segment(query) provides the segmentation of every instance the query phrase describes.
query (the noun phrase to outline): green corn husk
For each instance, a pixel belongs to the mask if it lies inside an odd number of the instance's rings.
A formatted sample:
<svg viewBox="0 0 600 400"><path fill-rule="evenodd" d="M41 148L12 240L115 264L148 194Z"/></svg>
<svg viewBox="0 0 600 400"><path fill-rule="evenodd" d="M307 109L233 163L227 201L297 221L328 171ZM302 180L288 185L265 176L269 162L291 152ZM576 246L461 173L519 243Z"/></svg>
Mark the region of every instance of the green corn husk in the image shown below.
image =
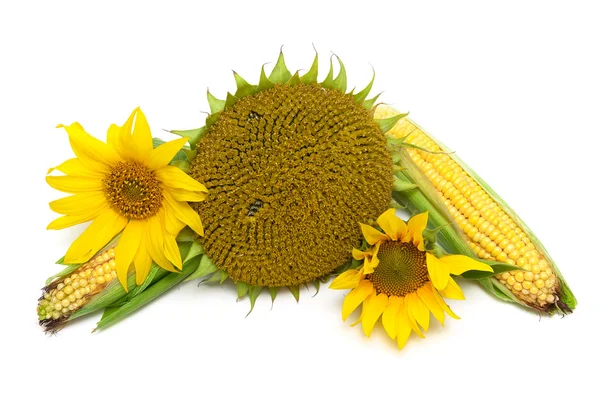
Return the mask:
<svg viewBox="0 0 600 400"><path fill-rule="evenodd" d="M468 239L454 219L438 191L412 158L410 152L436 154L436 152L422 148L412 143L411 138L422 133L435 142L445 155L458 164L516 224L527 236L555 273L558 281L554 295L556 299L553 303L542 306L533 300L529 301L521 295L517 296L505 284L501 283L501 275L487 276L470 275L465 277L476 279L486 289L500 299L517 303L526 307L551 314L555 312L570 313L576 306L577 302L571 290L545 248L527 226L496 192L488 185L455 154L408 118L404 118L388 134L388 142L396 167L396 182L393 195L394 200L416 213L428 211L430 224L437 232L440 243L450 253L461 254L474 258L478 258ZM511 265L500 263L494 267L495 272L506 272L522 269ZM386 116L396 112L383 109L381 113Z"/></svg>

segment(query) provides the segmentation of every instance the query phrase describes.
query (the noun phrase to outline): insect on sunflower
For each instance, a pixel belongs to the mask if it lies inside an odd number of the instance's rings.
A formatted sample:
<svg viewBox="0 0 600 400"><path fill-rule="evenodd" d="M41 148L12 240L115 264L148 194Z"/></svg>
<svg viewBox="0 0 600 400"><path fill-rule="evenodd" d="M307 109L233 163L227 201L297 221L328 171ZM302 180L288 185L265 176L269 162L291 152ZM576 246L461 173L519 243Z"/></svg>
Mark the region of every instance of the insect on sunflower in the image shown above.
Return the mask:
<svg viewBox="0 0 600 400"><path fill-rule="evenodd" d="M369 225L361 224L362 231L365 239L371 247L364 252L354 248L353 255L356 260L364 260L361 270L351 269L339 275L329 286L333 289L352 289L344 299L342 317L345 321L362 303L362 313L357 323L361 322L365 334L369 337L380 316L386 332L393 339L397 340L399 348L404 347L412 331L424 338L420 325L426 333L429 327L430 311L443 326L446 313L457 320L458 318L441 297L463 300L464 296L461 289L450 275L460 275L468 271L494 271L490 266L463 255L450 255L438 258L431 252L426 250L423 232L427 225L428 214L426 212L414 216L406 223L395 215L395 209L391 208L384 213L376 220L383 233Z"/></svg>

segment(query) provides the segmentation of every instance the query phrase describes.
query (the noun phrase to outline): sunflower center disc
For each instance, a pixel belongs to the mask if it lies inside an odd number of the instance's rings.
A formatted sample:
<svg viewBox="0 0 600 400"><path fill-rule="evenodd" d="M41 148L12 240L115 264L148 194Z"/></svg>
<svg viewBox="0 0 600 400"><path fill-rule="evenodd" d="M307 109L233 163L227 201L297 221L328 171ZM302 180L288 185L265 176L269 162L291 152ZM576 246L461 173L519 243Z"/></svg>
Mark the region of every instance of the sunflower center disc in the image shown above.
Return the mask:
<svg viewBox="0 0 600 400"><path fill-rule="evenodd" d="M194 205L205 226L204 250L214 263L226 271L233 280L261 286L289 286L303 284L325 275L351 259L351 250L362 242L359 222L371 222L390 205L392 183L392 165L384 136L368 111L349 95L314 84L299 84L292 86L278 86L243 98L222 112L198 145L198 153L191 166L191 175L206 185L209 191L206 201Z"/></svg>
<svg viewBox="0 0 600 400"><path fill-rule="evenodd" d="M134 162L118 162L105 177L103 181L105 195L114 210L126 218L135 219L145 219L154 215L157 213L162 203L162 191L156 178L153 172L141 164Z"/></svg>
<svg viewBox="0 0 600 400"><path fill-rule="evenodd" d="M405 243L388 241L381 244L378 254L379 264L369 278L372 282L378 293L384 293L389 296L393 295L401 297L415 291L421 287L429 280L426 261L426 253L421 251L412 243Z"/></svg>

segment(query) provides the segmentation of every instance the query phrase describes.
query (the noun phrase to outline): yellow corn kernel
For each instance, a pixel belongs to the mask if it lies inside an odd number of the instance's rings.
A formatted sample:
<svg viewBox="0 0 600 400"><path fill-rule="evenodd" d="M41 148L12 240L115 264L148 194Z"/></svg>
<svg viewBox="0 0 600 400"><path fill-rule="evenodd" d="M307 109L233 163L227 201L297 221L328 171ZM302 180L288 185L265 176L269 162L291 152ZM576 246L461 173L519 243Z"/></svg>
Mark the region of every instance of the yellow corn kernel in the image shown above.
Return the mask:
<svg viewBox="0 0 600 400"><path fill-rule="evenodd" d="M87 263L82 265L68 277L54 282L44 288L44 293L38 304L37 310L40 323L49 331L55 331L76 311L85 305L90 298L100 292L108 282L116 278L116 266L114 248L105 251ZM98 280L102 279L102 285Z"/></svg>
<svg viewBox="0 0 600 400"><path fill-rule="evenodd" d="M408 147L404 148L412 161L422 171L427 171L424 175L436 190L442 204L446 204L448 213L457 221L456 226L467 237L467 241L478 257L520 266L525 271L513 271L496 277L521 301L539 309L550 309L552 304L559 299L559 280L541 251L532 244L532 240L487 192L483 187L431 138L407 118L402 118L387 134L398 138L405 137L405 142L426 150ZM399 113L388 106L379 106L375 112L375 118L388 118Z"/></svg>

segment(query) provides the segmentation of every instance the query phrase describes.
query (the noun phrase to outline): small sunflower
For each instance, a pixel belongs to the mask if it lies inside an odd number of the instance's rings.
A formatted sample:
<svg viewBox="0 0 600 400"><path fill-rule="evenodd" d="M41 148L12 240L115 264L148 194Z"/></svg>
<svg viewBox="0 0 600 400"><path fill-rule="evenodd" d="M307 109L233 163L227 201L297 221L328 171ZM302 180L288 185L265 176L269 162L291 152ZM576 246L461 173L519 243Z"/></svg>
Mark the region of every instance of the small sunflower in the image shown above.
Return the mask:
<svg viewBox="0 0 600 400"><path fill-rule="evenodd" d="M46 181L53 188L74 195L51 202L50 206L53 211L64 215L51 222L47 229L61 229L89 221L94 221L71 245L63 260L68 264L85 263L118 234L122 233L115 250L116 272L121 283L127 290L127 276L131 263L135 265L136 281L138 285L144 282L153 261L168 271L182 268L182 261L175 238L184 226L188 225L199 235L203 235L203 227L199 215L189 206L188 201L198 202L205 199L207 190L204 185L189 177L181 169L168 165L189 139L183 138L168 142L154 148L150 128L142 111L138 108L134 110L123 126L110 125L105 143L89 135L78 122L68 126L58 125L67 131L72 148L77 158L70 159L49 171L58 170L66 176L47 176Z"/></svg>
<svg viewBox="0 0 600 400"><path fill-rule="evenodd" d="M404 347L412 331L424 338L419 325L426 333L429 327L430 311L443 326L445 313L458 320L456 315L448 306L442 297L463 300L464 296L459 286L450 275L459 275L470 270L493 272L490 266L462 255L450 255L439 258L425 249L423 232L427 225L428 212L415 215L406 223L395 215L393 207L380 215L377 221L383 232L365 224L361 224L363 236L371 247L365 251L353 249L353 258L364 261L361 270L352 269L340 274L329 287L333 289L352 289L345 298L342 311L342 317L345 321L357 307L362 304L362 313L357 323L362 322L364 333L369 337L380 316L385 330L390 337L396 340L400 349Z"/></svg>

